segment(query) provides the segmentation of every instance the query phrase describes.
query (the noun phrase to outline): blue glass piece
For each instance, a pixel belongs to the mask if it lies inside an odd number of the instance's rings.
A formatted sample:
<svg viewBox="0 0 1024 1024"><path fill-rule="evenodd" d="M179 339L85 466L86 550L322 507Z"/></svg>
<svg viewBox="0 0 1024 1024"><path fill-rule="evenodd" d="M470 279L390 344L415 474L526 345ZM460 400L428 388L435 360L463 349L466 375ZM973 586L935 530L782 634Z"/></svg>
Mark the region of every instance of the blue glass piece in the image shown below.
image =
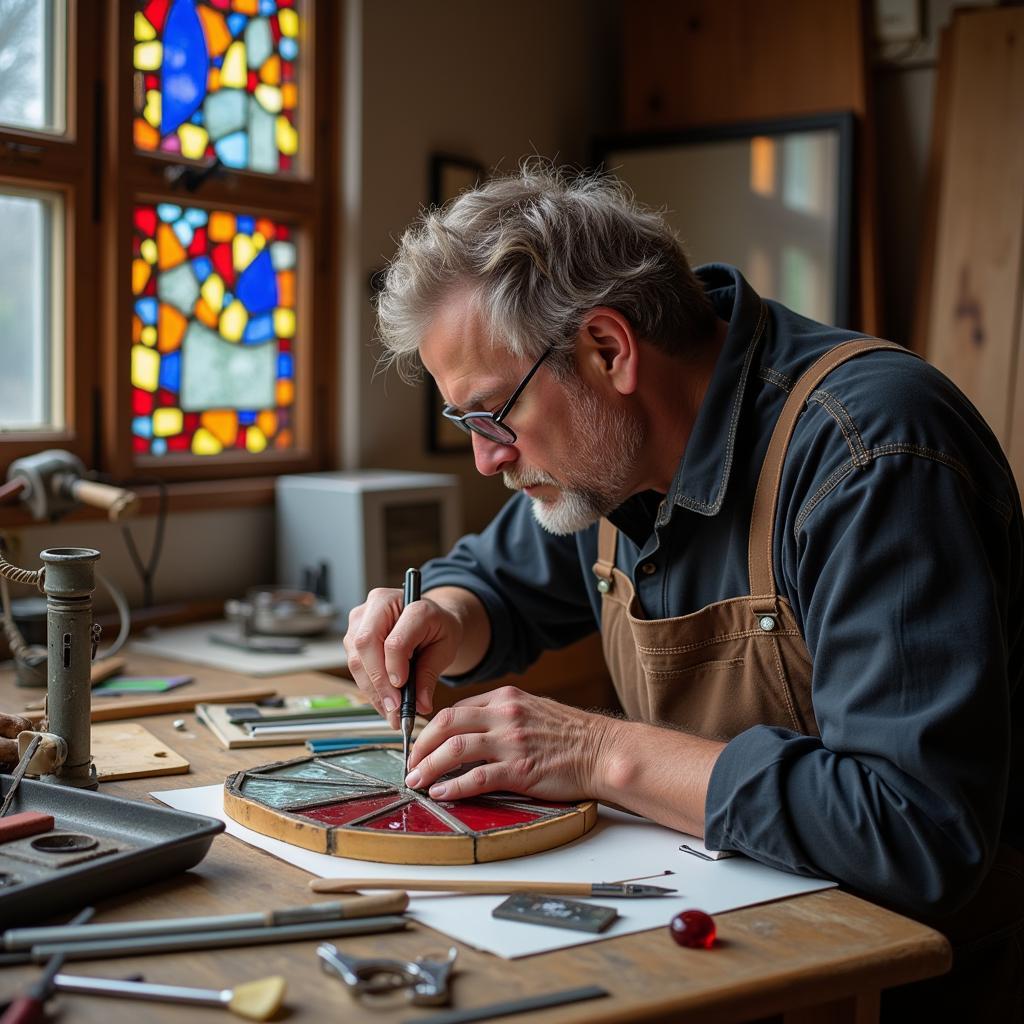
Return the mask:
<svg viewBox="0 0 1024 1024"><path fill-rule="evenodd" d="M136 300L135 309L140 318L145 325L155 325L157 321L158 303L154 297L147 297Z"/></svg>
<svg viewBox="0 0 1024 1024"><path fill-rule="evenodd" d="M137 436L147 438L152 437L152 419L148 416L136 416L132 422L132 432Z"/></svg>
<svg viewBox="0 0 1024 1024"><path fill-rule="evenodd" d="M242 168L246 167L248 158L248 139L244 132L236 132L217 140L214 145L215 151L223 163L229 167Z"/></svg>
<svg viewBox="0 0 1024 1024"><path fill-rule="evenodd" d="M260 0L259 9L260 14L267 16L273 15L276 11L276 5L275 0Z"/></svg>
<svg viewBox="0 0 1024 1024"><path fill-rule="evenodd" d="M195 112L189 120L194 125L202 126L204 122L204 115L202 109Z"/></svg>
<svg viewBox="0 0 1024 1024"><path fill-rule="evenodd" d="M152 441L151 446L151 453L155 455L164 455L167 451L167 444L165 438L157 438Z"/></svg>
<svg viewBox="0 0 1024 1024"><path fill-rule="evenodd" d="M234 294L226 290L222 304L222 308L226 308L228 306L233 302L235 297Z"/></svg>
<svg viewBox="0 0 1024 1024"><path fill-rule="evenodd" d="M291 379L293 375L293 361L291 353L283 352L278 354L277 373L279 379Z"/></svg>
<svg viewBox="0 0 1024 1024"><path fill-rule="evenodd" d="M255 424L257 417L257 412L250 410L238 411L238 421L240 426L249 426Z"/></svg>
<svg viewBox="0 0 1024 1024"><path fill-rule="evenodd" d="M191 244L194 234L194 230L192 226L184 220L177 220L172 225L172 229L184 247L186 247Z"/></svg>
<svg viewBox="0 0 1024 1024"><path fill-rule="evenodd" d="M255 221L253 217L241 215L236 218L236 228L238 233L251 235L255 229Z"/></svg>
<svg viewBox="0 0 1024 1024"><path fill-rule="evenodd" d="M239 277L236 288L236 294L251 315L269 312L278 304L278 292L277 281L269 251L265 249L261 250Z"/></svg>
<svg viewBox="0 0 1024 1024"><path fill-rule="evenodd" d="M181 355L180 350L163 354L160 362L159 381L159 386L169 391L177 393L180 387L181 365Z"/></svg>
<svg viewBox="0 0 1024 1024"><path fill-rule="evenodd" d="M298 54L298 47L297 42L294 38L288 37L284 37L280 40L279 47L280 56L286 60L294 60Z"/></svg>
<svg viewBox="0 0 1024 1024"><path fill-rule="evenodd" d="M222 67L223 61L223 55L219 55L212 58L212 66L218 69Z"/></svg>
<svg viewBox="0 0 1024 1024"><path fill-rule="evenodd" d="M202 256L193 260L192 266L195 274L200 283L204 282L213 271L212 262L208 257Z"/></svg>
<svg viewBox="0 0 1024 1024"><path fill-rule="evenodd" d="M185 221L195 228L205 225L208 221L208 215L206 211L200 208L194 207L185 209L184 216Z"/></svg>
<svg viewBox="0 0 1024 1024"><path fill-rule="evenodd" d="M243 32L248 21L248 16L235 12L227 16L227 24L232 36L237 37Z"/></svg>
<svg viewBox="0 0 1024 1024"><path fill-rule="evenodd" d="M158 216L162 222L172 223L178 220L182 215L182 209L179 205L168 203L159 203L156 208Z"/></svg>
<svg viewBox="0 0 1024 1024"><path fill-rule="evenodd" d="M168 15L163 35L161 134L167 135L173 132L199 109L207 92L208 56L204 32L193 0L175 0Z"/></svg>
<svg viewBox="0 0 1024 1024"><path fill-rule="evenodd" d="M269 313L265 315L251 318L247 324L242 338L244 344L259 344L274 338L273 318Z"/></svg>

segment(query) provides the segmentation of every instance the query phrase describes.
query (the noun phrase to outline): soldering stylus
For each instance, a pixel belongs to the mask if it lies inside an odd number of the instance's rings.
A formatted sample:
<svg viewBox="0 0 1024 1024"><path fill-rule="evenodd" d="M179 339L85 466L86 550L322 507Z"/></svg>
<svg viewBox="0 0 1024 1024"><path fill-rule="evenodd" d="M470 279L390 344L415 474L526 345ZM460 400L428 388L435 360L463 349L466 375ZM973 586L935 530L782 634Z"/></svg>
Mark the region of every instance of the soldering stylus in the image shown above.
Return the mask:
<svg viewBox="0 0 1024 1024"><path fill-rule="evenodd" d="M408 774L408 764L412 733L416 711L416 658L410 658L407 680L401 691L400 714L400 723L403 740L404 776ZM403 606L407 606L420 598L420 587L421 579L419 569L409 568L406 573L404 585Z"/></svg>

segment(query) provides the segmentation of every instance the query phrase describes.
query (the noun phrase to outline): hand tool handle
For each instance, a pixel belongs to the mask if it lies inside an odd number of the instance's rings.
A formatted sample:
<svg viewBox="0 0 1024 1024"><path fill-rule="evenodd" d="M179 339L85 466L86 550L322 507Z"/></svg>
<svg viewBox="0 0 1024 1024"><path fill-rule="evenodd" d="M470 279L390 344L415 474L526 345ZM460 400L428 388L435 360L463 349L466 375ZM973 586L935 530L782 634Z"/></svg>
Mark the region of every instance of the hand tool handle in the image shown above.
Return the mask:
<svg viewBox="0 0 1024 1024"><path fill-rule="evenodd" d="M0 1019L0 1024L35 1024L45 1019L45 1005L43 1001L31 995L24 995L15 998L10 1004Z"/></svg>
<svg viewBox="0 0 1024 1024"><path fill-rule="evenodd" d="M416 660L413 656L410 660L407 680L401 690L400 719L415 718L416 698L416 684L415 680L416 666ZM414 602L420 599L420 589L421 579L419 570L410 567L406 573L404 587L403 608Z"/></svg>
<svg viewBox="0 0 1024 1024"><path fill-rule="evenodd" d="M383 879L375 878L322 878L312 880L309 884L312 891L332 893L366 889L391 889L413 891L454 892L468 894L491 894L536 893L560 895L591 896L592 883L513 881L464 880Z"/></svg>

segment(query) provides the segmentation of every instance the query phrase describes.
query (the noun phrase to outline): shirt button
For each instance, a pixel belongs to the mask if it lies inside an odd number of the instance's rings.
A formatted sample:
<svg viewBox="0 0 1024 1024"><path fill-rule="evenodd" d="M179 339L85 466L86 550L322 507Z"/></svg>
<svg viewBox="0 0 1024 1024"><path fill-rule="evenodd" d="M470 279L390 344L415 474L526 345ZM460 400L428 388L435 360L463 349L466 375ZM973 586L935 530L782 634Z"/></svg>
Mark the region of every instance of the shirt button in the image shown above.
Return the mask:
<svg viewBox="0 0 1024 1024"><path fill-rule="evenodd" d="M641 565L641 571L646 575L651 575L657 571L657 566L652 562L646 562Z"/></svg>

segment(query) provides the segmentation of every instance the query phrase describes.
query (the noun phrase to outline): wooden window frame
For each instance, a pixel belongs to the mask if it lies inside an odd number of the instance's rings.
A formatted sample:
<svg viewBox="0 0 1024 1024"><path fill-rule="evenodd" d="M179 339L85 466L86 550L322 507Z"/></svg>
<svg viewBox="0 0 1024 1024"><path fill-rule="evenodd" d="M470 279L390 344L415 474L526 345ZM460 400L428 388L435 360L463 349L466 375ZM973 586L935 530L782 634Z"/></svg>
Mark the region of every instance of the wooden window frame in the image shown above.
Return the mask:
<svg viewBox="0 0 1024 1024"><path fill-rule="evenodd" d="M93 401L98 378L95 236L94 224L95 186L93 151L95 136L95 109L96 53L89 45L98 32L96 6L67 0L66 23L67 96L64 134L0 125L0 190L10 187L57 194L63 204L63 303L63 426L57 429L0 432L0 466L5 470L11 461L49 448L65 448L88 463L95 458L96 426Z"/></svg>
<svg viewBox="0 0 1024 1024"><path fill-rule="evenodd" d="M169 165L203 168L205 164L136 150L133 141L133 0L67 0L67 127L65 136L0 127L0 183L39 190L52 189L63 195L65 223L65 416L62 430L0 434L0 465L52 446L71 450L89 466L117 480L225 481L224 492L236 490L239 477L259 478L263 494L266 478L285 472L304 472L328 467L336 456L335 376L337 183L339 138L338 13L333 0L300 0L304 24L299 66L299 152L293 177L221 169L192 192L168 184L163 175ZM295 226L300 271L297 276L294 447L285 451L223 453L216 456L139 456L131 448L131 387L127 358L134 301L130 279L133 210L137 202L158 201L265 214Z"/></svg>

